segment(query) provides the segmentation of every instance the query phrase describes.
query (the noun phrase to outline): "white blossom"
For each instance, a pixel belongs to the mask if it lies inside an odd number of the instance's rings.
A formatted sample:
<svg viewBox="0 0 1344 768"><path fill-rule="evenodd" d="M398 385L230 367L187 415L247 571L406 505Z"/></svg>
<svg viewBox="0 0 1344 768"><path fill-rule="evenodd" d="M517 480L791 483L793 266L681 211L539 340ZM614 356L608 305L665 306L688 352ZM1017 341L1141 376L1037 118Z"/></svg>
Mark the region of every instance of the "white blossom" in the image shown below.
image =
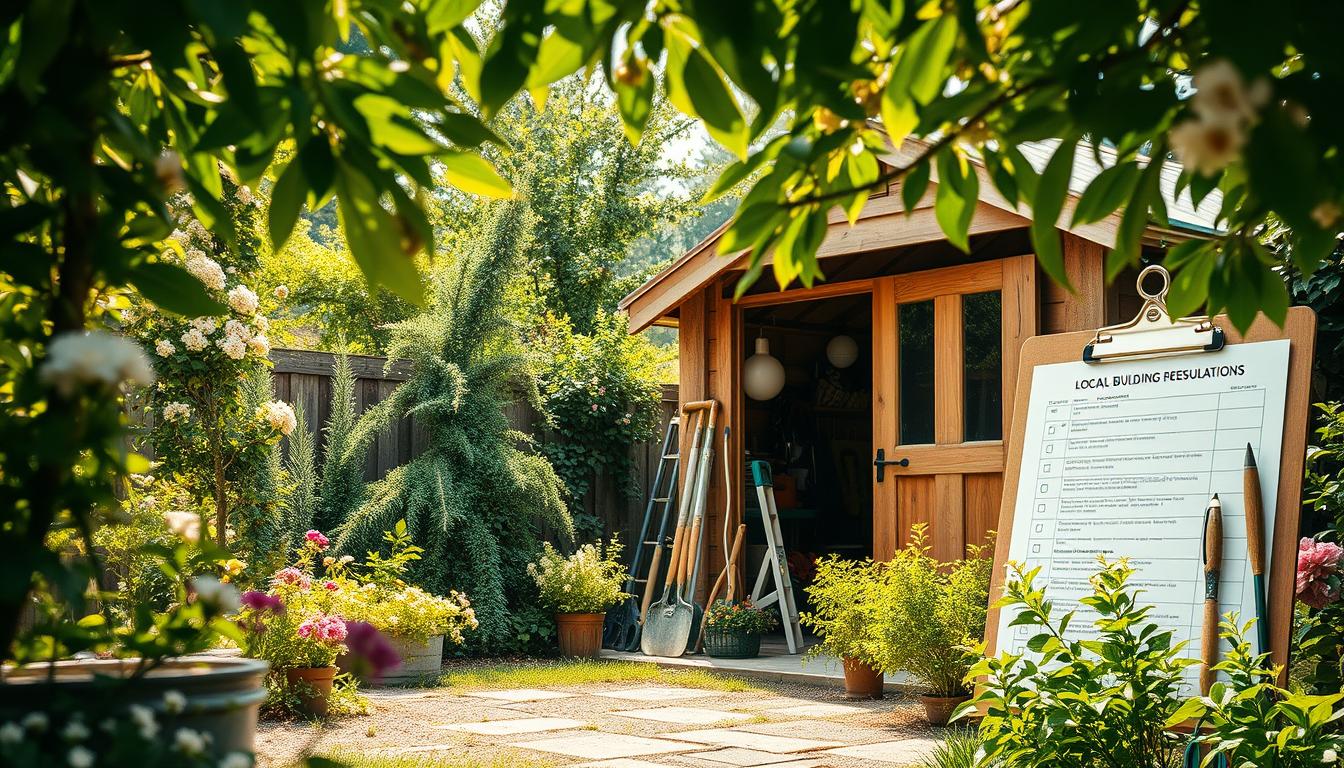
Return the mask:
<svg viewBox="0 0 1344 768"><path fill-rule="evenodd" d="M213 576L207 575L196 576L190 583L199 601L221 613L228 613L238 610L241 606L239 594L235 586L224 582Z"/></svg>
<svg viewBox="0 0 1344 768"><path fill-rule="evenodd" d="M253 764L253 758L246 753L238 752L231 752L222 759L219 764L219 768L252 768Z"/></svg>
<svg viewBox="0 0 1344 768"><path fill-rule="evenodd" d="M167 422L171 422L189 419L193 408L189 404L181 402L171 402L164 406L162 413L163 419Z"/></svg>
<svg viewBox="0 0 1344 768"><path fill-rule="evenodd" d="M206 348L208 341L205 335L198 328L192 328L181 335L180 339L186 349L190 352L199 352Z"/></svg>
<svg viewBox="0 0 1344 768"><path fill-rule="evenodd" d="M250 328L242 322L236 319L230 319L225 323L224 332L227 337L235 337L247 342L251 337L252 333Z"/></svg>
<svg viewBox="0 0 1344 768"><path fill-rule="evenodd" d="M181 158L175 150L165 150L156 158L154 166L155 176L167 194L173 194L184 188L184 176Z"/></svg>
<svg viewBox="0 0 1344 768"><path fill-rule="evenodd" d="M1322 755L1322 763L1333 763L1338 761L1338 755L1335 749L1325 749Z"/></svg>
<svg viewBox="0 0 1344 768"><path fill-rule="evenodd" d="M201 519L196 513L185 511L170 511L164 513L163 517L167 526L172 532L188 542L198 542L200 538Z"/></svg>
<svg viewBox="0 0 1344 768"><path fill-rule="evenodd" d="M191 326L201 331L203 335L208 336L216 331L218 327L215 317L204 316L193 318L190 322Z"/></svg>
<svg viewBox="0 0 1344 768"><path fill-rule="evenodd" d="M186 698L180 691L174 690L170 690L165 692L163 696L164 710L167 714L174 715L179 714L184 711L187 702Z"/></svg>
<svg viewBox="0 0 1344 768"><path fill-rule="evenodd" d="M1246 135L1244 128L1238 124L1211 123L1200 120L1185 120L1170 130L1169 135L1172 148L1184 167L1197 171L1203 175L1208 176L1218 172L1236 159L1245 143Z"/></svg>
<svg viewBox="0 0 1344 768"><path fill-rule="evenodd" d="M238 285L228 292L228 305L236 312L240 314L250 316L256 313L258 306L258 297L254 292L245 286Z"/></svg>
<svg viewBox="0 0 1344 768"><path fill-rule="evenodd" d="M40 370L41 379L63 394L68 396L84 385L115 387L124 382L142 385L152 384L154 380L152 367L140 346L126 338L106 331L64 332L48 345L47 357Z"/></svg>
<svg viewBox="0 0 1344 768"><path fill-rule="evenodd" d="M153 710L143 705L131 705L129 709L132 721L143 739L150 740L157 735L158 727Z"/></svg>
<svg viewBox="0 0 1344 768"><path fill-rule="evenodd" d="M1236 123L1242 121L1254 122L1257 118L1257 102L1262 105L1268 98L1268 82L1259 79L1254 89L1248 89L1237 67L1226 59L1217 59L1203 65L1194 74L1192 84L1197 89L1191 100L1191 109L1204 121L1210 123Z"/></svg>
<svg viewBox="0 0 1344 768"><path fill-rule="evenodd" d="M90 768L94 763L95 757L95 753L87 748L80 746L75 746L67 754L67 761L71 768Z"/></svg>
<svg viewBox="0 0 1344 768"><path fill-rule="evenodd" d="M188 224L187 231L192 238L199 240L206 240L209 236L208 232L199 220L194 219Z"/></svg>
<svg viewBox="0 0 1344 768"><path fill-rule="evenodd" d="M268 339L264 334L259 334L249 339L247 343L250 349L254 354L260 357L264 357L268 355L270 351L270 344Z"/></svg>
<svg viewBox="0 0 1344 768"><path fill-rule="evenodd" d="M187 728L179 728L175 734L174 741L174 748L185 755L199 755L203 753L205 748L205 740L201 733Z"/></svg>
<svg viewBox="0 0 1344 768"><path fill-rule="evenodd" d="M80 741L89 737L90 732L87 726L82 722L78 720L70 720L62 731L62 737L69 741Z"/></svg>
<svg viewBox="0 0 1344 768"><path fill-rule="evenodd" d="M131 324L135 323L139 316L135 309L129 307L122 310L120 315L121 321L125 324Z"/></svg>
<svg viewBox="0 0 1344 768"><path fill-rule="evenodd" d="M254 325L259 332L264 333L269 330L269 320L263 315L258 314L253 320Z"/></svg>
<svg viewBox="0 0 1344 768"><path fill-rule="evenodd" d="M168 340L164 339L160 339L155 342L155 352L161 357L168 357L172 355L176 352L176 347Z"/></svg>
<svg viewBox="0 0 1344 768"><path fill-rule="evenodd" d="M34 732L43 732L47 729L49 722L47 715L41 712L33 712L24 717L21 723L26 730Z"/></svg>
<svg viewBox="0 0 1344 768"><path fill-rule="evenodd" d="M209 289L218 291L224 289L226 280L225 274L219 263L199 250L193 249L187 252L186 270L199 280Z"/></svg>
<svg viewBox="0 0 1344 768"><path fill-rule="evenodd" d="M217 342L218 346L222 349L227 356L235 360L242 360L246 353L247 345L245 341L235 336L225 336Z"/></svg>
<svg viewBox="0 0 1344 768"><path fill-rule="evenodd" d="M275 298L282 301L288 298L290 291L287 285L281 284L276 286L273 292Z"/></svg>
<svg viewBox="0 0 1344 768"><path fill-rule="evenodd" d="M297 424L294 412L290 405L282 401L271 401L259 407L258 412L267 422L272 427L288 437Z"/></svg>
<svg viewBox="0 0 1344 768"><path fill-rule="evenodd" d="M189 242L188 235L180 229L174 229L170 234L168 239L174 240L180 244L184 245Z"/></svg>
<svg viewBox="0 0 1344 768"><path fill-rule="evenodd" d="M24 729L19 724L12 722L5 722L0 728L0 743L7 744L16 744L22 742L24 735Z"/></svg>

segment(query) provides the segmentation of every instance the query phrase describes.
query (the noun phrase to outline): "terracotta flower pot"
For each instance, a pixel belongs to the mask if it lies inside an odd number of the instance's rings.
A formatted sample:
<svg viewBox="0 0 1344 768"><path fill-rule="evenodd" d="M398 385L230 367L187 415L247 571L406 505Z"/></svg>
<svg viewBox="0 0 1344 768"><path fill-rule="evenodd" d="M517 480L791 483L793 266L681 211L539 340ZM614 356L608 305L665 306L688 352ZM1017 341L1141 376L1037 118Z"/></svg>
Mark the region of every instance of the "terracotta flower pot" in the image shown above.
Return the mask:
<svg viewBox="0 0 1344 768"><path fill-rule="evenodd" d="M305 713L324 718L328 714L334 678L338 671L336 666L322 667L295 668L284 670L288 687L298 698L300 706Z"/></svg>
<svg viewBox="0 0 1344 768"><path fill-rule="evenodd" d="M941 726L947 725L955 709L971 697L966 695L952 696L921 695L920 699L925 711L927 721L932 725Z"/></svg>
<svg viewBox="0 0 1344 768"><path fill-rule="evenodd" d="M849 699L882 699L884 694L884 673L857 659L845 658L843 664L846 694Z"/></svg>
<svg viewBox="0 0 1344 768"><path fill-rule="evenodd" d="M605 613L557 613L555 617L557 625L559 648L562 656L581 658L597 658L601 647L602 631Z"/></svg>

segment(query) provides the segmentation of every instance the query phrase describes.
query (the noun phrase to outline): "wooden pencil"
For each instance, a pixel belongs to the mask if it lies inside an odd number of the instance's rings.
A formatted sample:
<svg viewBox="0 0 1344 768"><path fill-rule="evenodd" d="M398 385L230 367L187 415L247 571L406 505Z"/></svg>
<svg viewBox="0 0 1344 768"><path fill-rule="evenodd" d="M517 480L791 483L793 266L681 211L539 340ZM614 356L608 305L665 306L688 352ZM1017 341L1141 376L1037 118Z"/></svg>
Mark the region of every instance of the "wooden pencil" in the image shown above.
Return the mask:
<svg viewBox="0 0 1344 768"><path fill-rule="evenodd" d="M1205 595L1201 641L1201 659L1200 688L1206 695L1217 676L1213 668L1218 662L1219 652L1219 612L1218 591L1223 552L1223 527L1221 503L1216 492L1210 501L1205 514L1203 536L1203 557L1205 581Z"/></svg>

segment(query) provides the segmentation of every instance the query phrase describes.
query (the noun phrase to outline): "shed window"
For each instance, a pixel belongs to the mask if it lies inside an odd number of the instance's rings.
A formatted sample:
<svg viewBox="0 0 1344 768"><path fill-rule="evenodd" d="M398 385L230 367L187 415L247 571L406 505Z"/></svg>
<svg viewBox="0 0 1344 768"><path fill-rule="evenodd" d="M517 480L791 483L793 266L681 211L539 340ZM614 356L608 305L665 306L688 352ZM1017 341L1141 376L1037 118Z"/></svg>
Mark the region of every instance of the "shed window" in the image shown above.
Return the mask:
<svg viewBox="0 0 1344 768"><path fill-rule="evenodd" d="M1002 440L1002 363L1001 300L999 291L964 295L962 302L962 314L964 362L964 441Z"/></svg>
<svg viewBox="0 0 1344 768"><path fill-rule="evenodd" d="M898 312L899 344L898 352L899 368L899 435L901 444L930 444L934 442L935 365L934 336L934 301L929 300L899 305Z"/></svg>

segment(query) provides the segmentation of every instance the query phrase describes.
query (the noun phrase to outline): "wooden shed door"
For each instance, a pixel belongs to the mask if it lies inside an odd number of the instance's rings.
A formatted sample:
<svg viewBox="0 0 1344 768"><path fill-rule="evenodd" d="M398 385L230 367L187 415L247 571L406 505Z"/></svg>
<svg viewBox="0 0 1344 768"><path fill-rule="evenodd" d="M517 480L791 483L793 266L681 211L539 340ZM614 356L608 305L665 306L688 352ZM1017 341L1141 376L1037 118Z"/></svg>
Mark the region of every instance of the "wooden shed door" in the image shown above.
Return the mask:
<svg viewBox="0 0 1344 768"><path fill-rule="evenodd" d="M1004 463L1003 434L1007 434L1020 344L1035 331L1034 261L1028 256L879 278L874 289L874 448L882 454L874 456L874 556L885 559L907 543L912 523L928 523L934 555L945 560L960 558L968 544L981 544L997 524Z"/></svg>

